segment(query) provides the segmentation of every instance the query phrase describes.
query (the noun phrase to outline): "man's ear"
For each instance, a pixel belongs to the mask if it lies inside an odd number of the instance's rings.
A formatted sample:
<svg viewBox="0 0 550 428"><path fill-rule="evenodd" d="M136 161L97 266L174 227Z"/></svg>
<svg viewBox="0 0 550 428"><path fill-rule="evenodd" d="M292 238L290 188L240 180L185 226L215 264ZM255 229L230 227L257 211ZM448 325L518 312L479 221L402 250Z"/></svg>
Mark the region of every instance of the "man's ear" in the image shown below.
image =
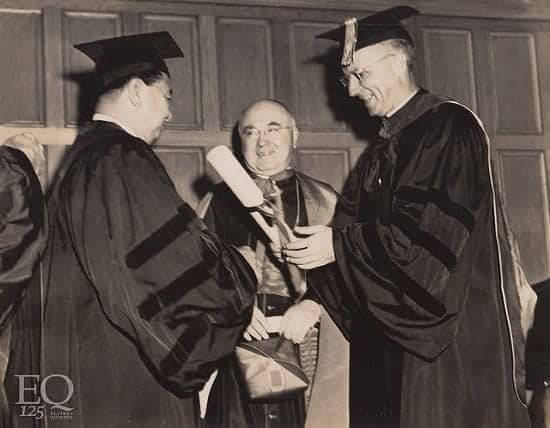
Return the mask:
<svg viewBox="0 0 550 428"><path fill-rule="evenodd" d="M394 63L394 67L397 67L400 74L408 74L408 70L407 59L405 55L399 52L395 54Z"/></svg>
<svg viewBox="0 0 550 428"><path fill-rule="evenodd" d="M241 120L239 120L236 125L237 133L240 139L242 140L242 133L241 124Z"/></svg>
<svg viewBox="0 0 550 428"><path fill-rule="evenodd" d="M299 135L299 132L294 119L293 118L292 129L292 147L295 149L297 147L297 143Z"/></svg>
<svg viewBox="0 0 550 428"><path fill-rule="evenodd" d="M128 98L133 107L140 107L142 103L143 91L144 82L138 78L131 78L126 85L127 95L128 93Z"/></svg>

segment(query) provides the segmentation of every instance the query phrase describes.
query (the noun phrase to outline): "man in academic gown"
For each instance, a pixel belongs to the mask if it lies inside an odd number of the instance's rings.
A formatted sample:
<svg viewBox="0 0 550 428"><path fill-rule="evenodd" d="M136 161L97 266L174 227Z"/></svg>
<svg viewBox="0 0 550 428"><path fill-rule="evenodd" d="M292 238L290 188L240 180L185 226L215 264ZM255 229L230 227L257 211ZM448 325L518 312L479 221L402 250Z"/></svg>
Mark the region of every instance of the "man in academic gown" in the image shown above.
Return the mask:
<svg viewBox="0 0 550 428"><path fill-rule="evenodd" d="M308 389L297 397L272 403L251 401L243 384L235 356L227 360L220 369L209 397L205 425L209 428L298 428L306 426L319 426L319 421L333 428L347 428L348 343L319 304L304 296L307 290L306 277L295 268L277 261L270 252L269 240L225 183L221 183L204 198L205 223L224 240L238 247L256 269L258 278L257 300L252 319L244 334L244 341L259 341L281 334L299 346L301 362L310 382ZM263 99L254 102L244 111L239 122L239 131L243 161L248 172L268 199L281 209L285 221L289 226L312 224L329 224L333 216L337 195L330 185L295 171L292 166L298 139L298 131L295 120L286 107L275 100Z"/></svg>
<svg viewBox="0 0 550 428"><path fill-rule="evenodd" d="M47 240L47 219L41 186L38 177L46 164L42 147L31 134L20 134L0 143L0 380L0 426L5 428L16 427L35 427L41 423L33 418L20 416L22 409L15 403L19 401L19 376L39 374L40 336L40 304L39 261Z"/></svg>
<svg viewBox="0 0 550 428"><path fill-rule="evenodd" d="M311 236L288 244L282 249L282 257L304 269L321 268L311 271L310 283L345 335L350 338L352 351L351 427L456 428L523 428L529 426L524 396L523 345L517 292L513 281L507 281L501 259L487 136L475 115L462 105L417 87L412 73L413 41L400 21L419 12L403 5L359 20L349 19L344 26L319 36L341 42L343 47L342 80L351 96L360 98L370 115L382 118L380 138L361 156L338 203L333 228L322 226L296 229Z"/></svg>
<svg viewBox="0 0 550 428"><path fill-rule="evenodd" d="M51 239L45 256L44 345L43 377L55 374L67 376L70 381L59 377L47 384L49 401L62 402L62 407L48 406L49 418L69 415L64 424L89 427L196 427L198 422L196 391L203 386L220 359L231 353L249 322L255 291L255 275L238 252L210 234L191 208L178 194L163 165L150 147L171 115L170 108L171 91L169 73L163 58L183 56L170 34L163 32L122 37L83 44L76 47L96 61L96 72L101 91L92 123L79 135L61 167L49 201L52 222Z"/></svg>
<svg viewBox="0 0 550 428"><path fill-rule="evenodd" d="M526 349L526 373L527 385L533 390L533 394L529 404L529 411L533 428L546 428L550 427L550 336L548 331L550 323L550 279L545 280L533 285L537 293L538 297L535 313L535 319L534 324L529 333Z"/></svg>

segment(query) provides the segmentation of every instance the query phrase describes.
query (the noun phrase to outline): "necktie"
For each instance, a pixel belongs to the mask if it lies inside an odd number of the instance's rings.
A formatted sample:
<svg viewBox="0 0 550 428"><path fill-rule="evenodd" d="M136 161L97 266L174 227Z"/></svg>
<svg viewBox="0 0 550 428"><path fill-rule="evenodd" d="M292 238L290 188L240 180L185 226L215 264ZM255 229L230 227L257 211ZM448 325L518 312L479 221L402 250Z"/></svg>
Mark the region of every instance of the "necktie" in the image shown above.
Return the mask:
<svg viewBox="0 0 550 428"><path fill-rule="evenodd" d="M368 191L378 191L384 186L390 186L388 182L391 176L391 171L396 160L396 151L397 141L395 137L390 134L388 120L384 118L379 133L379 137L378 141L374 142L370 150L370 164L364 180L364 188Z"/></svg>

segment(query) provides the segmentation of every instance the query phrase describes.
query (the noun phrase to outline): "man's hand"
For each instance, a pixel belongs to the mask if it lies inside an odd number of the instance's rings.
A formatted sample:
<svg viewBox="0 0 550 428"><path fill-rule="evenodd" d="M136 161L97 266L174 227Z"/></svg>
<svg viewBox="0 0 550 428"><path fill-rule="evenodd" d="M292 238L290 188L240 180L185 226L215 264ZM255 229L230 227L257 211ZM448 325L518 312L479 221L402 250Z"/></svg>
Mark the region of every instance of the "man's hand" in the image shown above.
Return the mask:
<svg viewBox="0 0 550 428"><path fill-rule="evenodd" d="M300 344L304 339L307 333L316 323L319 319L321 312L320 305L313 301L306 299L292 306L285 312L281 326L281 333L287 338L291 340L296 344Z"/></svg>
<svg viewBox="0 0 550 428"><path fill-rule="evenodd" d="M270 249L273 254L280 262L284 263L284 261L282 257L282 248L280 242L276 242L270 241L269 246Z"/></svg>
<svg viewBox="0 0 550 428"><path fill-rule="evenodd" d="M254 306L252 318L251 322L243 334L243 338L248 341L256 340L269 339L268 328L268 324L265 316L261 310L256 306Z"/></svg>
<svg viewBox="0 0 550 428"><path fill-rule="evenodd" d="M297 227L293 230L301 235L310 235L305 238L299 239L295 241L286 243L282 249L282 256L285 261L296 265L302 269L311 269L334 262L335 258L332 239L332 228L320 225L313 226Z"/></svg>

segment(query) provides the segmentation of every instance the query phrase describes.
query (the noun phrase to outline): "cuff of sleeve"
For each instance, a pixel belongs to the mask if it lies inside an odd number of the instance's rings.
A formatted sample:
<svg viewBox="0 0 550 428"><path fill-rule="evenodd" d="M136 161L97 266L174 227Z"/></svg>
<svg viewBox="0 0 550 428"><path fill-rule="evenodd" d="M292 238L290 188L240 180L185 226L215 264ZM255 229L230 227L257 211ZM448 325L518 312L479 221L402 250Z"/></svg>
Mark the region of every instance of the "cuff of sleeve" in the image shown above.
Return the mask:
<svg viewBox="0 0 550 428"><path fill-rule="evenodd" d="M308 287L302 298L302 300L311 300L317 303L320 303L320 301L317 295L309 285L308 283Z"/></svg>

